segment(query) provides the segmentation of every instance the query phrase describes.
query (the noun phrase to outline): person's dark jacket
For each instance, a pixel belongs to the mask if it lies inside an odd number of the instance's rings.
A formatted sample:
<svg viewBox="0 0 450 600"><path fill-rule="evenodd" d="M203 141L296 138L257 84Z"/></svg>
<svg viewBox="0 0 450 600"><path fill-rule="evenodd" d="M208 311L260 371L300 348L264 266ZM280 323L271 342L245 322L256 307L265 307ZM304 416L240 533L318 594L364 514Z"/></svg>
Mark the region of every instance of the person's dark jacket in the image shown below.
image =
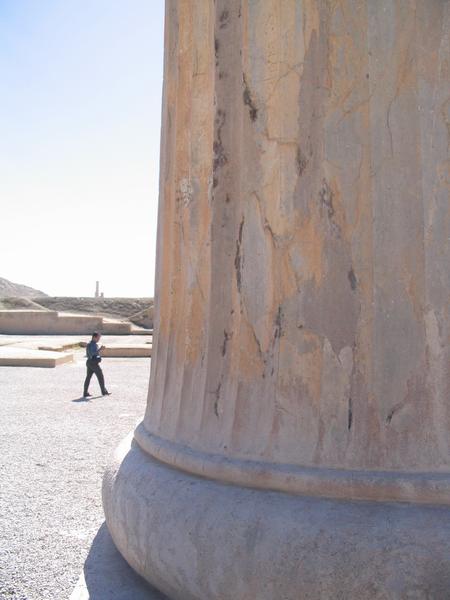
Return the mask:
<svg viewBox="0 0 450 600"><path fill-rule="evenodd" d="M86 355L87 359L93 363L99 363L101 360L101 356L100 356L98 344L93 340L92 340L87 344L86 349Z"/></svg>

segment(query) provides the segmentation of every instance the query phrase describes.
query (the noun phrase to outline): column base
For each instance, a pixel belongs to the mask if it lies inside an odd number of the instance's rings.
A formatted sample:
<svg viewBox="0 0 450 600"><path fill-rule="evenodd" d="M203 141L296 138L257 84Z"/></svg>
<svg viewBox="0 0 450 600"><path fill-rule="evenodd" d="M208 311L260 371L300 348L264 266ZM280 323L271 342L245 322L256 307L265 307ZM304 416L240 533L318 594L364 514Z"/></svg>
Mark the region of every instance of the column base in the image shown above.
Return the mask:
<svg viewBox="0 0 450 600"><path fill-rule="evenodd" d="M404 598L446 600L450 597L450 507L386 502L357 502L300 496L223 484L188 474L159 462L143 451L130 434L119 447L103 482L103 501L108 528L118 549L136 571L173 600L268 600L331 599L360 600Z"/></svg>

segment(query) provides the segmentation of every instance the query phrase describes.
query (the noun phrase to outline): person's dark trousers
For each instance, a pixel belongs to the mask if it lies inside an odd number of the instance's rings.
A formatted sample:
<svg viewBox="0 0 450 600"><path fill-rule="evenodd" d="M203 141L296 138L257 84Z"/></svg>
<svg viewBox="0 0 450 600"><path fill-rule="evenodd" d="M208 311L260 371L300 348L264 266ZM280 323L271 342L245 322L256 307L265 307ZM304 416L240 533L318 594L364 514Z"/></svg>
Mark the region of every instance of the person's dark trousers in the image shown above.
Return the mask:
<svg viewBox="0 0 450 600"><path fill-rule="evenodd" d="M86 396L88 392L90 382L93 374L95 374L98 380L102 394L106 394L106 391L103 373L102 370L97 362L89 360L88 359L86 363L87 369L87 373L86 378L84 384L84 396Z"/></svg>

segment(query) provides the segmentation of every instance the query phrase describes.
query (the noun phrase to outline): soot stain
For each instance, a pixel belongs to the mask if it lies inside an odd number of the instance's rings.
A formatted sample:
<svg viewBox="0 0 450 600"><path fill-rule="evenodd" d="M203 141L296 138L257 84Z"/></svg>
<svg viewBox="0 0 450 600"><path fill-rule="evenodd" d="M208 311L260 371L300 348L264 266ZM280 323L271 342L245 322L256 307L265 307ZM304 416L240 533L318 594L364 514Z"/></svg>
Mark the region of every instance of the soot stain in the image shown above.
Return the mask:
<svg viewBox="0 0 450 600"><path fill-rule="evenodd" d="M281 337L283 333L282 326L282 309L280 305L278 308L277 315L275 321L275 332L274 336L275 338L276 339Z"/></svg>
<svg viewBox="0 0 450 600"><path fill-rule="evenodd" d="M236 242L236 252L234 264L235 266L237 287L239 292L241 291L242 279L242 263L241 248L243 233L244 221L243 217L239 227L238 238Z"/></svg>
<svg viewBox="0 0 450 600"><path fill-rule="evenodd" d="M222 383L220 381L215 392L214 409L215 416L219 418L218 406L219 404L221 387Z"/></svg>
<svg viewBox="0 0 450 600"><path fill-rule="evenodd" d="M230 15L228 9L224 9L221 14L219 20L220 25L220 29L221 29L225 28L228 24Z"/></svg>
<svg viewBox="0 0 450 600"><path fill-rule="evenodd" d="M232 336L232 335L231 331L230 333L225 330L224 331L224 338L222 346L222 356L224 357L226 353L227 349L227 345Z"/></svg>
<svg viewBox="0 0 450 600"><path fill-rule="evenodd" d="M258 110L256 106L254 101L246 79L245 74L243 74L243 85L244 83L243 98L244 104L249 107L249 112L250 118L252 122L256 121L258 113Z"/></svg>
<svg viewBox="0 0 450 600"><path fill-rule="evenodd" d="M304 172L308 163L308 162L301 149L300 146L297 146L296 159L296 164L298 175L301 176Z"/></svg>
<svg viewBox="0 0 450 600"><path fill-rule="evenodd" d="M323 180L323 185L319 192L319 197L321 204L325 207L327 211L328 217L331 221L335 213L333 203L333 196L334 198L333 192L326 180Z"/></svg>
<svg viewBox="0 0 450 600"><path fill-rule="evenodd" d="M216 115L215 123L216 129L216 138L213 144L213 187L215 188L218 184L217 171L229 161L225 152L222 140L222 129L225 123L226 117L226 112L218 108Z"/></svg>

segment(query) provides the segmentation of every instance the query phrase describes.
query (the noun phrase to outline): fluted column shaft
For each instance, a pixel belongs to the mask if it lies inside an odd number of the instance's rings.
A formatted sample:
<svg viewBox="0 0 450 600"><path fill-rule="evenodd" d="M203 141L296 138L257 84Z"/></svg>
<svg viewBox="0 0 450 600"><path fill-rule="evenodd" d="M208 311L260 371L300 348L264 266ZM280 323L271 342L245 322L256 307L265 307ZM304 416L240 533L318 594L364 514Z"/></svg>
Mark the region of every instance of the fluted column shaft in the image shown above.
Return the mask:
<svg viewBox="0 0 450 600"><path fill-rule="evenodd" d="M157 340L145 426L151 433L206 453L295 465L416 471L450 468L448 432L450 428L449 381L449 311L450 243L447 169L449 80L449 4L441 1L424 2L232 1L213 2L168 1L158 269Z"/></svg>
<svg viewBox="0 0 450 600"><path fill-rule="evenodd" d="M174 600L324 600L339 598L351 600L448 599L450 586L450 205L449 201L450 69L450 0L167 0L154 353L146 414L131 439L122 444L104 479L104 505L108 526L120 551L135 569Z"/></svg>

